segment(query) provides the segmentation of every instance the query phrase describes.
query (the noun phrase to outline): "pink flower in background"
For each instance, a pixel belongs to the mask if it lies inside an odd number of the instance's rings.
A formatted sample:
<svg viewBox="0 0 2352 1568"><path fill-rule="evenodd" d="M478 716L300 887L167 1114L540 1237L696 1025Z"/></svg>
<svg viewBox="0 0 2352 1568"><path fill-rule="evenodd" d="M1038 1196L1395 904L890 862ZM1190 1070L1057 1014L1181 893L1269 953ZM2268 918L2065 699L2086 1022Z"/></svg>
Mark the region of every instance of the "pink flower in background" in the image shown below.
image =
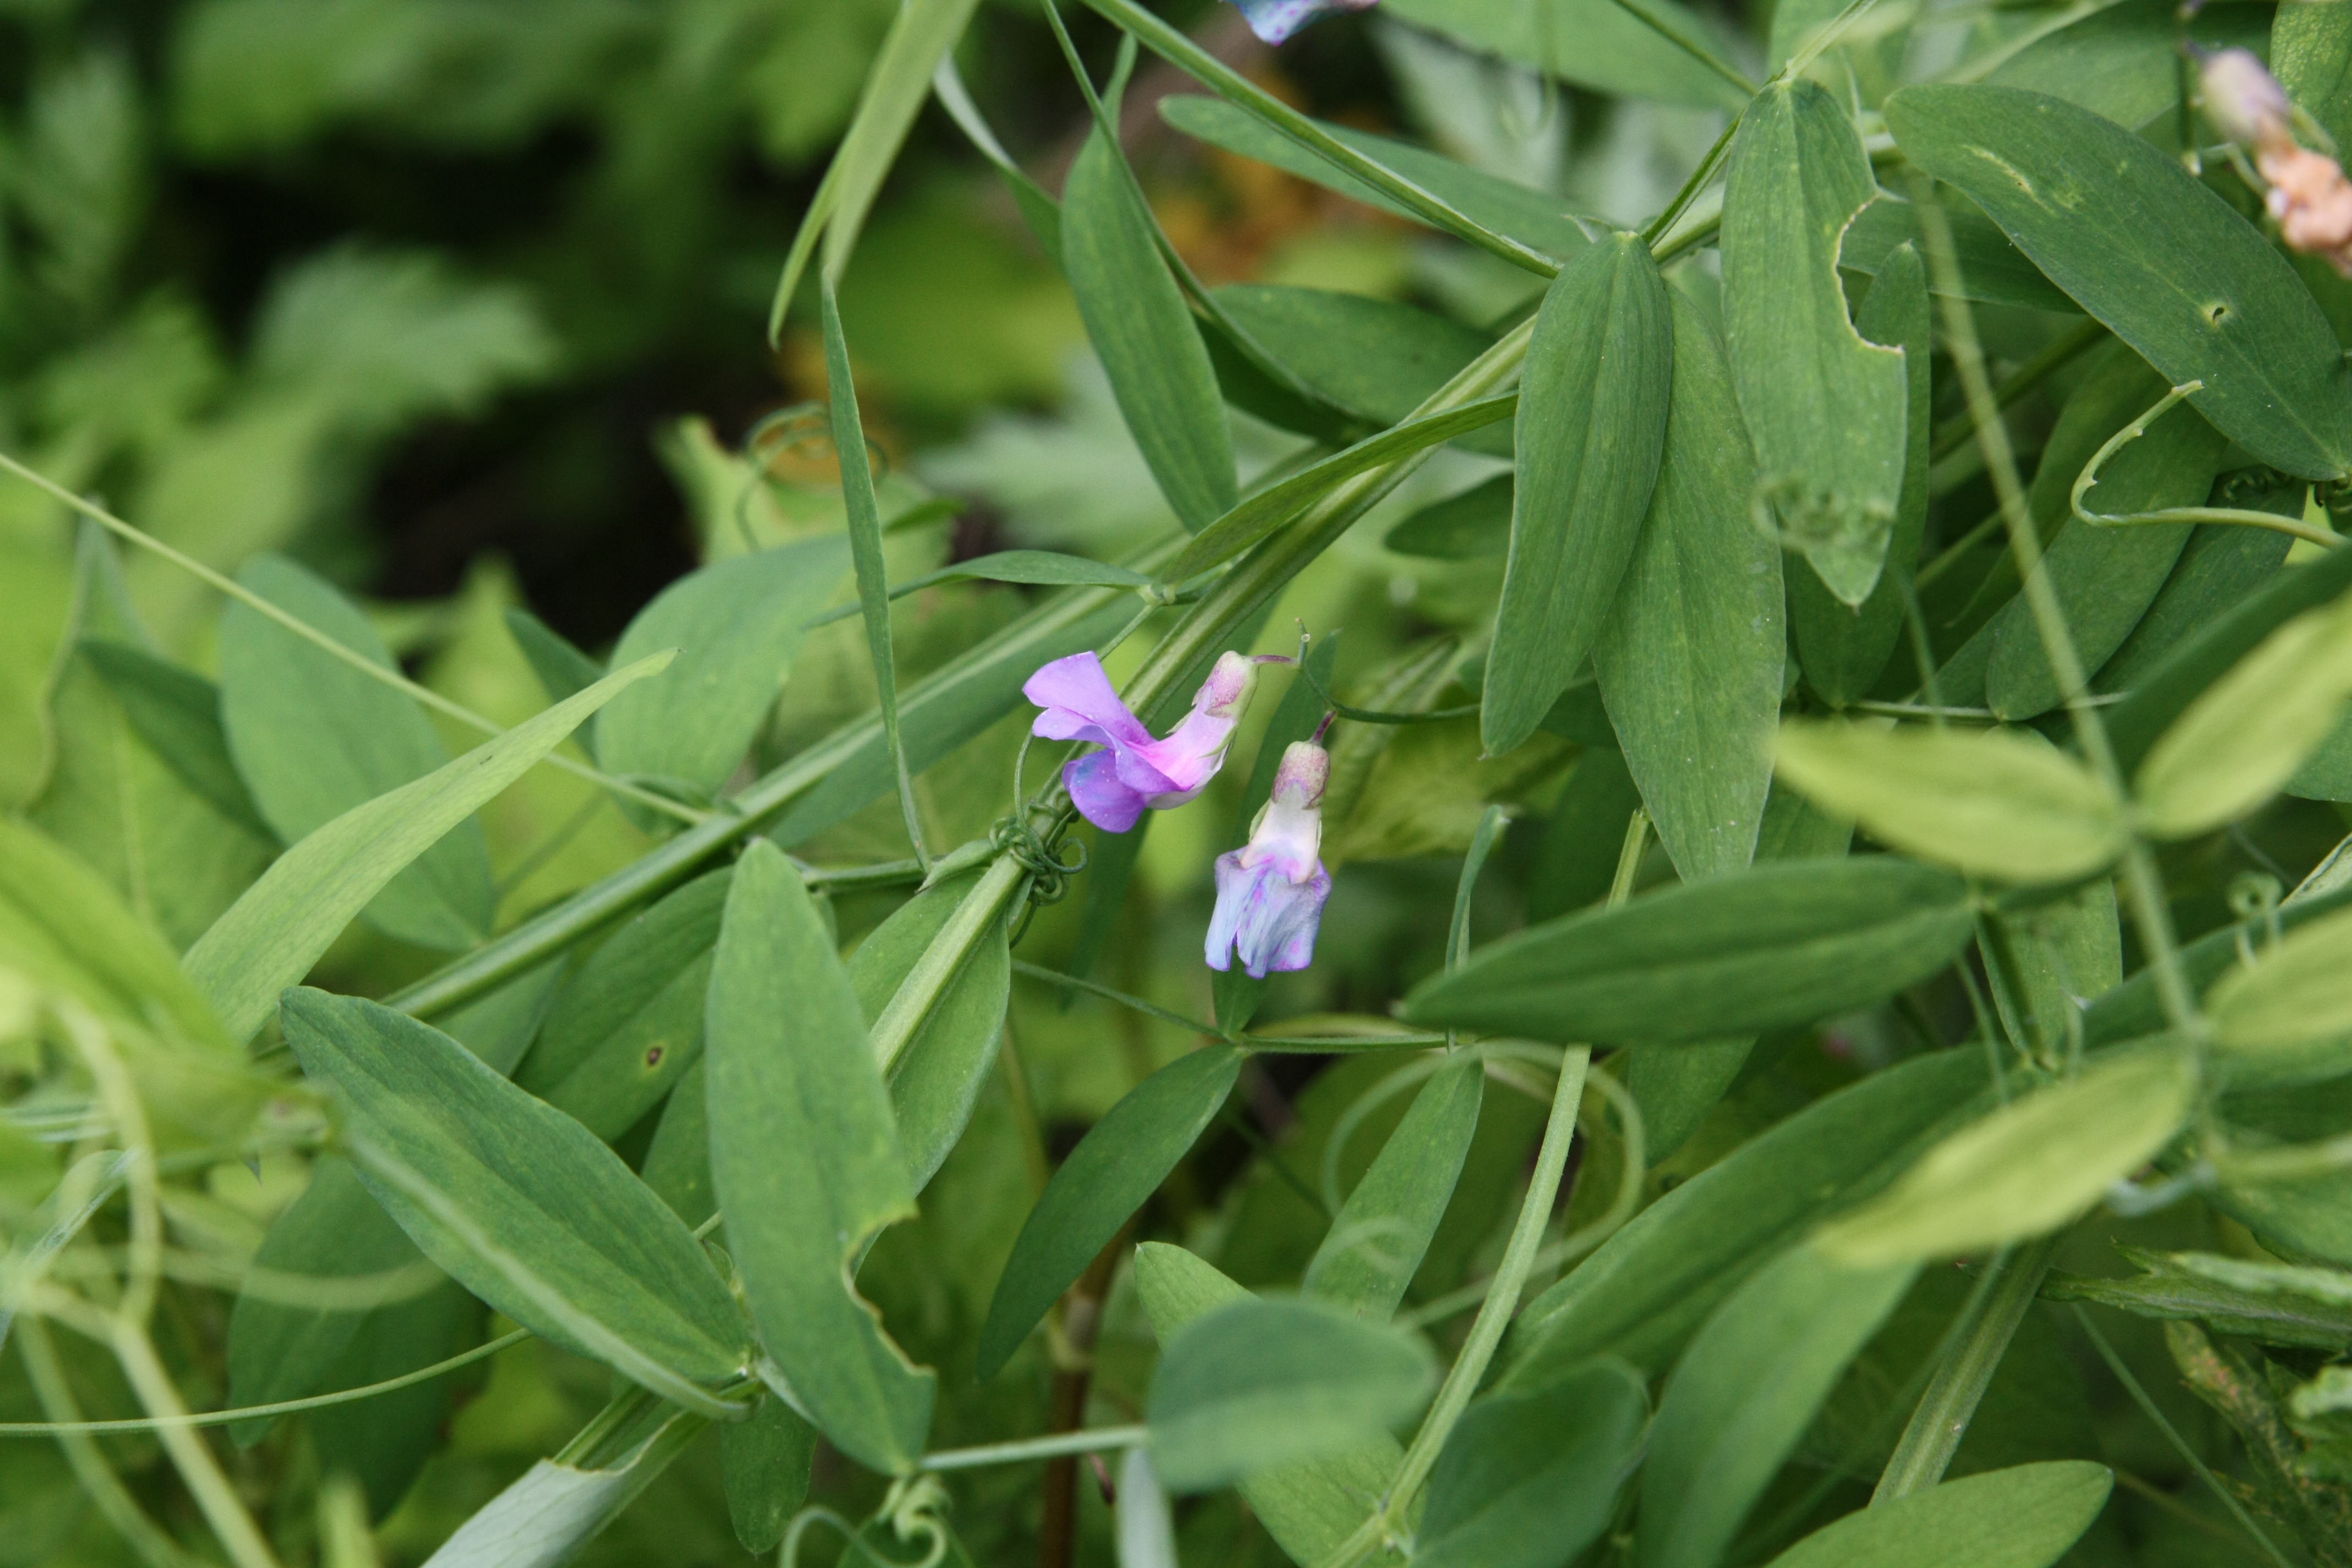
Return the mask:
<svg viewBox="0 0 2352 1568"><path fill-rule="evenodd" d="M1368 9L1377 0L1233 0L1260 40L1272 44L1280 44L1305 26L1328 15Z"/></svg>
<svg viewBox="0 0 2352 1568"><path fill-rule="evenodd" d="M1251 977L1263 979L1269 971L1297 971L1310 964L1320 916L1333 882L1319 860L1320 805L1329 772L1329 753L1310 741L1289 744L1277 769L1270 798L1253 823L1247 846L1219 857L1215 863L1217 898L1206 941L1206 963L1223 972L1236 956Z"/></svg>
<svg viewBox="0 0 2352 1568"><path fill-rule="evenodd" d="M1089 650L1044 665L1024 686L1024 695L1045 710L1034 721L1032 734L1045 739L1091 742L1104 747L1066 763L1063 777L1075 805L1087 821L1106 832L1122 833L1133 828L1144 809L1169 809L1192 800L1222 767L1227 744L1255 686L1258 661L1234 651L1223 654L1195 697L1191 713L1165 739L1156 739L1119 699L1095 653Z"/></svg>

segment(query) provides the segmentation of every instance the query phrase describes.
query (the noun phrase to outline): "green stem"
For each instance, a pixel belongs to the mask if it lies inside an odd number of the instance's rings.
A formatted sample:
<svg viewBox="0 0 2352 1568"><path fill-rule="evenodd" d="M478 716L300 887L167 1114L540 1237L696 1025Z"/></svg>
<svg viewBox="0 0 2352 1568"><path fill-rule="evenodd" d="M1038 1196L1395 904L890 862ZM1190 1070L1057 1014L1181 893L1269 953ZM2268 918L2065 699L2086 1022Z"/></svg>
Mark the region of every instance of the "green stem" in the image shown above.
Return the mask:
<svg viewBox="0 0 2352 1568"><path fill-rule="evenodd" d="M1991 1266L1991 1286L1958 1341L1948 1348L1881 1477L1871 1501L1874 1507L1935 1486L1948 1468L1992 1378L2049 1269L2061 1237L2053 1233L2001 1256Z"/></svg>
<svg viewBox="0 0 2352 1568"><path fill-rule="evenodd" d="M1444 1445L1479 1385L1516 1309L1526 1280L1537 1258L1562 1178L1591 1058L1590 1047L1573 1047L1565 1054L1549 1119L1530 1184L1502 1260L1465 1342L1391 1483L1383 1504L1327 1559L1328 1568L1351 1568L1398 1538L1412 1502L1425 1481Z"/></svg>
<svg viewBox="0 0 2352 1568"><path fill-rule="evenodd" d="M1961 279L1948 220L1923 176L1915 178L1914 205L1944 310L1948 345L1996 490L2028 605L2085 761L2116 802L2128 800L2126 783L2088 689L2088 679L2052 582L2040 570L2042 552L2005 426L1999 416L1969 303L1961 295ZM2127 840L2122 868L2130 915L2156 974L2158 992L2172 1026L2194 1037L2201 1026L2196 1001L2186 978L2153 855L2137 833Z"/></svg>
<svg viewBox="0 0 2352 1568"><path fill-rule="evenodd" d="M1023 1462L1140 1447L1149 1440L1149 1428L1141 1424L1059 1434L1045 1437L933 1452L917 1460L917 1469L928 1472L976 1468L990 1465Z"/></svg>
<svg viewBox="0 0 2352 1568"><path fill-rule="evenodd" d="M332 1393L261 1405L207 1412L121 1419L51 1422L0 1423L0 1436L52 1437L67 1435L106 1435L152 1432L170 1427L189 1428L226 1425L249 1419L276 1416L363 1400L425 1382L488 1357L530 1337L531 1331L520 1328L469 1351L392 1379Z"/></svg>

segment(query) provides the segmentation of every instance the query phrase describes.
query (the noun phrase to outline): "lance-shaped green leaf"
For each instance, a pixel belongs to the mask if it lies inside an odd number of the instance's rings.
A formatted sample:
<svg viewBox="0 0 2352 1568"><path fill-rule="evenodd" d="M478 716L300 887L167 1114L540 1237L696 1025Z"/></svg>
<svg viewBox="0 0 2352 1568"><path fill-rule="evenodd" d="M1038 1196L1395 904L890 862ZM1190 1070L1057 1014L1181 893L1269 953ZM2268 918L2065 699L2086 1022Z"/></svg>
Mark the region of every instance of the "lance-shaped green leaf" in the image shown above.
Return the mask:
<svg viewBox="0 0 2352 1568"><path fill-rule="evenodd" d="M2050 1568L2076 1542L2103 1510L2114 1480L2106 1467L2086 1461L2063 1460L2016 1467L1947 1481L1927 1490L1887 1500L1840 1518L1773 1559L1769 1568Z"/></svg>
<svg viewBox="0 0 2352 1568"><path fill-rule="evenodd" d="M1760 469L1755 497L1840 601L1860 605L1879 580L1900 500L1906 448L1907 380L1903 350L1867 342L1850 322L1837 269L1841 240L1849 224L1877 194L1862 142L1846 113L1820 85L1801 78L1766 88L1743 116L1729 155L1721 238L1725 320L1734 380Z"/></svg>
<svg viewBox="0 0 2352 1568"><path fill-rule="evenodd" d="M981 1378L993 1377L1051 1307L1156 1189L1220 1110L1238 1076L1244 1054L1230 1046L1214 1046L1193 1051L1158 1071L1128 1093L1090 1130L1056 1172L1026 1220L1001 1278L980 1336L975 1370Z"/></svg>
<svg viewBox="0 0 2352 1568"><path fill-rule="evenodd" d="M1508 554L1484 691L1481 736L1489 755L1509 752L1533 733L1600 637L1638 539L1659 473L1676 368L1675 334L1666 288L1646 245L1631 234L1615 234L1594 245L1562 271L1545 296L1528 347L1515 437L1519 457ZM1707 423L1716 410L1709 405L1695 416Z"/></svg>
<svg viewBox="0 0 2352 1568"><path fill-rule="evenodd" d="M1634 1556L1641 1568L1714 1568L1732 1542L1743 1520L1803 1434L1842 1373L1902 1298L1916 1272L1915 1267L1856 1267L1838 1262L1811 1247L1799 1246L1759 1272L1726 1300L1696 1338L1664 1386L1643 1471L1642 1507Z"/></svg>
<svg viewBox="0 0 2352 1568"><path fill-rule="evenodd" d="M1117 148L1097 127L1089 136L1067 178L1062 209L1063 259L1088 332L1130 432L1178 520L1195 533L1234 505L1237 492L1230 433L1213 368L1180 289L1157 248L1153 218L1137 195Z"/></svg>
<svg viewBox="0 0 2352 1568"><path fill-rule="evenodd" d="M301 978L352 920L400 870L556 747L578 724L628 686L666 668L671 655L667 651L637 660L420 779L354 807L312 832L278 858L184 956L182 970L211 1001L235 1039L249 1039L268 1016L280 992Z"/></svg>
<svg viewBox="0 0 2352 1568"><path fill-rule="evenodd" d="M1677 870L1687 880L1745 868L1753 855L1770 781L1770 742L1780 709L1786 658L1780 552L1753 523L1745 499L1754 468L1720 342L1704 315L1678 290L1672 290L1673 405L1657 484L1612 609L1591 651L1601 691L1627 765Z"/></svg>
<svg viewBox="0 0 2352 1568"><path fill-rule="evenodd" d="M2194 528L2187 523L2098 527L2076 520L2066 524L2039 566L2057 598L2084 669L2095 671L2121 647L2163 587ZM2083 503L2094 513L2120 514L2203 504L2228 443L2191 408L2176 406L2107 461ZM1991 648L1986 672L1987 703L1997 715L2015 722L2057 708L2066 696L2051 667L2025 595L2020 594L1990 622ZM2123 355L2109 363L2124 368L2127 385L2141 389L2156 380L2134 356ZM2155 401L2151 395L2125 416L2135 418Z"/></svg>
<svg viewBox="0 0 2352 1568"><path fill-rule="evenodd" d="M1824 1228L1817 1244L1831 1255L1860 1267L1947 1257L1994 1247L2049 1232L2078 1217L2111 1186L2156 1155L2176 1135L2195 1100L2196 1078L2191 1063L2175 1048L2160 1044L2096 1063L2075 1078L2039 1089L1943 1140L1882 1196Z"/></svg>
<svg viewBox="0 0 2352 1568"><path fill-rule="evenodd" d="M2156 742L2135 776L2134 786L2147 829L2163 837L2184 837L2209 830L2253 809L2277 792L2335 728L2352 692L2352 600L2301 614L2274 631L2186 710Z"/></svg>
<svg viewBox="0 0 2352 1568"><path fill-rule="evenodd" d="M1239 1480L1238 1489L1277 1542L1297 1563L1320 1563L1364 1521L1367 1499L1380 1495L1394 1474L1402 1454L1397 1441L1384 1431L1359 1431L1356 1446L1339 1456L1276 1468ZM1167 1244L1144 1242L1136 1248L1135 1275L1137 1293L1161 1343L1167 1343L1190 1323L1222 1307L1250 1299L1250 1292L1192 1253Z"/></svg>
<svg viewBox="0 0 2352 1568"><path fill-rule="evenodd" d="M1346 479L1512 416L1518 406L1518 394L1511 393L1408 420L1346 448L1249 496L1202 531L1164 572L1169 583L1180 582L1226 561L1276 531Z"/></svg>
<svg viewBox="0 0 2352 1568"><path fill-rule="evenodd" d="M1966 885L1950 872L1886 857L1780 864L1643 895L1619 908L1566 916L1481 948L1461 968L1422 983L1408 997L1405 1016L1414 1023L1565 1042L1688 1043L1802 1023L1880 1000L1943 967L1969 940L1974 921Z"/></svg>
<svg viewBox="0 0 2352 1568"><path fill-rule="evenodd" d="M2291 931L2279 942L2261 947L2253 968L2233 967L2214 984L2206 998L2217 1049L2233 1053L2263 1054L2352 1037L2352 911L2340 911Z"/></svg>
<svg viewBox="0 0 2352 1568"><path fill-rule="evenodd" d="M1561 261L1585 249L1589 237L1557 195L1484 173L1423 148L1335 123L1308 120L1305 122L1337 143L1411 181L1472 222ZM1161 118L1186 133L1412 221L1447 231L1447 226L1351 174L1237 104L1220 98L1173 93L1160 100Z"/></svg>
<svg viewBox="0 0 2352 1568"><path fill-rule="evenodd" d="M1884 258L1856 318L1856 329L1869 341L1903 349L1907 389L1905 462L1895 520L1888 548L1889 571L1858 607L1843 603L1813 572L1794 573L1787 578L1790 617L1801 664L1808 683L1835 708L1864 697L1882 673L1902 634L1905 612L1898 574L1915 568L1927 520L1930 460L1930 355L1932 335L1924 263L1916 250L1898 245Z"/></svg>
<svg viewBox="0 0 2352 1568"><path fill-rule="evenodd" d="M729 895L706 1008L706 1085L712 1174L726 1233L763 1345L798 1405L844 1453L877 1470L904 1473L921 1451L931 1416L936 1374L910 1364L851 1285L855 1264L874 1234L917 1211L880 1070L868 1046L866 1024L827 927L787 859L770 844L757 840L738 864Z"/></svg>
<svg viewBox="0 0 2352 1568"><path fill-rule="evenodd" d="M1649 1206L1525 1310L1513 1338L1525 1348L1507 1371L1506 1389L1536 1388L1598 1355L1619 1354L1651 1373L1664 1370L1687 1338L1739 1282L1822 1218L1883 1191L1922 1150L1992 1102L1986 1066L1974 1053L1937 1052L1914 1058L1822 1099L1755 1137Z"/></svg>
<svg viewBox="0 0 2352 1568"><path fill-rule="evenodd" d="M1340 1455L1360 1446L1367 1434L1398 1427L1417 1414L1436 1382L1435 1361L1422 1340L1307 1300L1268 1300L1247 1296L1197 1317L1168 1339L1153 1378L1147 1408L1153 1465L1171 1491L1201 1491L1281 1467Z"/></svg>
<svg viewBox="0 0 2352 1568"><path fill-rule="evenodd" d="M824 272L836 283L847 264L866 216L931 87L934 72L964 31L979 0L915 0L898 10L876 58L852 120L803 221L781 275L771 308L768 333L771 343L777 341L803 270L821 237L824 239Z"/></svg>
<svg viewBox="0 0 2352 1568"><path fill-rule="evenodd" d="M516 1076L522 1088L578 1120L607 1142L617 1139L664 1098L700 1056L709 970L730 875L724 869L707 874L662 899L614 933L569 979L555 997L537 1042Z"/></svg>
<svg viewBox="0 0 2352 1568"><path fill-rule="evenodd" d="M2352 1348L2352 1275L2340 1270L2259 1262L2207 1253L2164 1253L2127 1247L2119 1250L2141 1273L2120 1279L2054 1274L2041 1291L2052 1300L2093 1301L2147 1319L2200 1321L2218 1331L2272 1343L2341 1352Z"/></svg>
<svg viewBox="0 0 2352 1568"><path fill-rule="evenodd" d="M1412 1561L1428 1568L1557 1568L1590 1545L1608 1525L1621 1482L1634 1461L1648 1414L1647 1386L1637 1372L1620 1362L1602 1360L1555 1384L1530 1392L1490 1394L1467 1406L1431 1471L1429 1499L1416 1533Z"/></svg>
<svg viewBox="0 0 2352 1568"><path fill-rule="evenodd" d="M1877 728L1870 725L1791 721L1780 732L1779 773L1827 813L1853 820L1891 847L1980 875L2022 883L2060 882L2084 877L2110 863L2124 848L2126 834L2122 807L2084 767L2037 737L1998 731Z"/></svg>
<svg viewBox="0 0 2352 1568"><path fill-rule="evenodd" d="M422 710L406 694L334 657L242 603L230 602L220 621L221 718L229 751L253 799L279 839L293 845L342 815L446 767L449 755ZM469 947L489 929L495 889L480 826L460 820L420 847L367 906L370 921L401 940L444 950ZM265 554L239 573L243 585L369 662L396 673L392 657L362 614L323 581L292 562Z"/></svg>
<svg viewBox="0 0 2352 1568"><path fill-rule="evenodd" d="M834 535L736 556L707 565L667 586L632 620L613 650L616 668L658 648L677 647L679 656L662 677L616 699L596 720L596 755L608 772L682 783L701 798L712 797L741 762L784 679L810 618L829 598L850 565L845 541Z"/></svg>
<svg viewBox="0 0 2352 1568"><path fill-rule="evenodd" d="M901 1148L907 1155L910 1180L918 1192L928 1184L961 1137L1002 1043L1011 976L1005 925L999 917L886 1070ZM972 889L980 874L975 872L925 887L863 941L845 968L869 1028Z"/></svg>
<svg viewBox="0 0 2352 1568"><path fill-rule="evenodd" d="M1905 89L1885 103L1886 121L1910 161L1971 196L2042 271L2175 384L2202 383L2189 402L2216 428L2257 458L2301 478L2332 478L2352 469L2352 381L2325 316L2285 258L2227 203L2184 171L2178 159L2104 117L2043 94L1986 85L1929 85Z"/></svg>
<svg viewBox="0 0 2352 1568"><path fill-rule="evenodd" d="M1484 1085L1484 1063L1467 1058L1433 1074L1346 1201L1305 1272L1304 1291L1374 1323L1389 1321L1419 1268L1451 1200L1477 1126Z"/></svg>
<svg viewBox="0 0 2352 1568"><path fill-rule="evenodd" d="M747 1355L739 1310L693 1235L608 1148L575 1121L536 1100L436 1028L373 1003L299 987L289 992L280 1010L289 1042L308 1075L336 1089L349 1108L352 1153L361 1182L425 1254L473 1292L533 1331L605 1363L647 1389L710 1415L728 1408L700 1386L739 1373Z"/></svg>

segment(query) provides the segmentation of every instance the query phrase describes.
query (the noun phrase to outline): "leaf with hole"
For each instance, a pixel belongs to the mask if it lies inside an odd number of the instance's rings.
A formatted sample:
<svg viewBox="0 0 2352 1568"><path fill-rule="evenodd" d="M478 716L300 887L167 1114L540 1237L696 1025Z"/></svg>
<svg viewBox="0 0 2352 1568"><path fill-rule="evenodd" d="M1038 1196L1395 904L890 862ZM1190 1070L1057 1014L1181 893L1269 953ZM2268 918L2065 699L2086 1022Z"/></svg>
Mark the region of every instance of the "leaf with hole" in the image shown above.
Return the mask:
<svg viewBox="0 0 2352 1568"><path fill-rule="evenodd" d="M1866 342L1850 322L1837 269L1841 237L1876 194L1868 160L1851 120L1821 86L1801 78L1767 88L1741 118L1727 163L1722 237L1724 315L1733 378L1760 469L1754 487L1756 504L1776 518L1789 545L1803 552L1822 582L1842 603L1858 605L1869 596L1882 572L1900 499L1906 451L1907 379L1903 351Z"/></svg>
<svg viewBox="0 0 2352 1568"><path fill-rule="evenodd" d="M2352 379L2324 315L2284 258L2245 219L2182 169L2179 160L2100 115L2042 93L1990 85L1924 85L1906 89L1886 100L1886 122L1910 161L1971 196L2046 275L2141 354L2171 384L2202 383L2189 402L2213 426L2257 459L2306 479L2333 478L2352 470Z"/></svg>
<svg viewBox="0 0 2352 1568"><path fill-rule="evenodd" d="M536 1043L516 1074L520 1086L572 1117L608 1143L618 1139L665 1097L699 1058L703 1045L703 1014L710 965L730 875L724 869L709 873L667 895L612 934L566 981L555 997Z"/></svg>
<svg viewBox="0 0 2352 1568"><path fill-rule="evenodd" d="M1903 634L1905 617L1902 576L1915 571L1927 518L1931 439L1931 323L1925 268L1917 251L1898 247L1885 258L1855 318L1856 329L1865 340L1903 349L1907 393L1903 477L1887 557L1888 569L1861 605L1849 605L1830 591L1816 572L1796 572L1787 576L1789 615L1794 645L1805 679L1834 709L1864 698L1878 680Z"/></svg>

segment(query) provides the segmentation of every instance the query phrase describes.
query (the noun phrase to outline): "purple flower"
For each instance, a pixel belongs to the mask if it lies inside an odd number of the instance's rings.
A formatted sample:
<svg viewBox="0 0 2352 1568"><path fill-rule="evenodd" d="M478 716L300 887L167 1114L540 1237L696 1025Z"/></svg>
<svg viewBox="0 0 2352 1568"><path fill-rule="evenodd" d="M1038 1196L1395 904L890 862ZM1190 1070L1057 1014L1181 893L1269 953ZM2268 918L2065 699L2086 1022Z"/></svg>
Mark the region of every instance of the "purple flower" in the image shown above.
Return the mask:
<svg viewBox="0 0 2352 1568"><path fill-rule="evenodd" d="M1376 0L1234 0L1255 35L1267 44L1280 44L1307 25L1333 13L1368 9Z"/></svg>
<svg viewBox="0 0 2352 1568"><path fill-rule="evenodd" d="M1321 912L1331 889L1331 878L1319 860L1320 804L1329 773L1329 753L1310 741L1288 745L1277 768L1271 796L1252 825L1248 845L1219 857L1214 864L1218 896L1206 940L1206 961L1213 969L1227 970L1232 956L1238 956L1250 977L1263 979L1270 970L1297 971L1310 964Z"/></svg>
<svg viewBox="0 0 2352 1568"><path fill-rule="evenodd" d="M1122 833L1133 828L1144 809L1170 809L1193 799L1222 767L1227 744L1255 685L1258 661L1236 652L1223 653L1197 693L1190 714L1165 739L1156 739L1118 698L1095 653L1090 651L1051 661L1034 674L1022 689L1042 710L1031 731L1038 738L1093 742L1106 749L1076 758L1064 767L1064 783L1082 816L1103 831Z"/></svg>

